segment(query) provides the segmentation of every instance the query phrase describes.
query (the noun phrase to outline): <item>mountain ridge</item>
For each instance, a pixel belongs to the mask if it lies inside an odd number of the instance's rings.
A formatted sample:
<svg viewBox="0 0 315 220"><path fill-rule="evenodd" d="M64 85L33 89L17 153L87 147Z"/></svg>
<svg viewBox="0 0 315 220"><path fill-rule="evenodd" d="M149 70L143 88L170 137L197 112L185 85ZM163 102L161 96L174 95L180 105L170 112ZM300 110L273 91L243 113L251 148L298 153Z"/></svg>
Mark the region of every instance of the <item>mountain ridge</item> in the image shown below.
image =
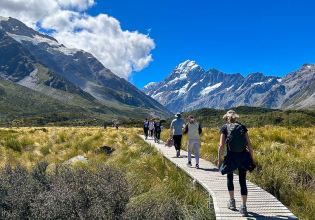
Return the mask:
<svg viewBox="0 0 315 220"><path fill-rule="evenodd" d="M155 100L145 94L124 79L117 76L104 66L91 54L82 50L67 48L52 37L48 35L42 34L28 27L23 23L17 19L0 17L0 77L4 79L26 87L56 99L70 102L74 105L77 103L86 103L91 109L92 103L99 107L108 105L117 110L117 114L124 114L129 116L134 110L142 113L148 117L167 117L172 113ZM131 109L130 113L118 110L121 109ZM137 117L140 115L136 113Z"/></svg>
<svg viewBox="0 0 315 220"><path fill-rule="evenodd" d="M244 77L239 73L228 74L213 68L207 71L202 68L194 61L187 60L175 67L169 75L162 81L151 86L144 87L143 91L147 94L154 98L170 110L176 112L196 110L204 107L220 109L225 109L238 106L250 106L285 109L292 108L305 108L307 104L303 104L303 100L295 98L297 100L290 105L284 104L297 95L302 91L305 86L315 79L315 64L303 64L299 70L289 73L283 78L275 76L266 76L262 73L258 72L252 73ZM187 68L182 67L193 66L199 71L192 70ZM313 107L310 103L312 99L310 96L307 107Z"/></svg>

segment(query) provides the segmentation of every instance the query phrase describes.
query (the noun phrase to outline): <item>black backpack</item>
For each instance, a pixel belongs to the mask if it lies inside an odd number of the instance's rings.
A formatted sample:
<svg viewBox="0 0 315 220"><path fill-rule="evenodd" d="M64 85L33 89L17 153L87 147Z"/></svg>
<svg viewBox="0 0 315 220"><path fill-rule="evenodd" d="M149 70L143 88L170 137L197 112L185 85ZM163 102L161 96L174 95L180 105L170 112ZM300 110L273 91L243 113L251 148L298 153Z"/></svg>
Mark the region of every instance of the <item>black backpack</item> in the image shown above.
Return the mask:
<svg viewBox="0 0 315 220"><path fill-rule="evenodd" d="M242 152L246 150L247 145L247 141L245 135L245 131L240 123L231 123L227 124L227 136L226 143L229 150L229 151L234 152Z"/></svg>
<svg viewBox="0 0 315 220"><path fill-rule="evenodd" d="M149 126L149 122L146 122L145 120L144 124L144 128L148 128Z"/></svg>

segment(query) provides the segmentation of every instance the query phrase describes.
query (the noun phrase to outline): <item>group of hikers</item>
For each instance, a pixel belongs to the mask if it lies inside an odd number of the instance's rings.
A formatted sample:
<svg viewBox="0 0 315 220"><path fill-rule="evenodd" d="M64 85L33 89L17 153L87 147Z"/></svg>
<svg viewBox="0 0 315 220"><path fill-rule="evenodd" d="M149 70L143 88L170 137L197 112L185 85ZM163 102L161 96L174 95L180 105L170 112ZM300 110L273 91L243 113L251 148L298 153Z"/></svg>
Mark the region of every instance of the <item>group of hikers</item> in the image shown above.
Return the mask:
<svg viewBox="0 0 315 220"><path fill-rule="evenodd" d="M220 141L218 149L218 162L217 166L222 174L223 175L227 174L227 186L230 198L227 205L228 209L235 210L236 206L234 195L233 172L238 169L239 176L239 180L241 191L241 205L239 211L242 215L244 217L248 216L246 204L248 191L247 192L246 177L247 171L251 171L256 167L253 158L253 150L247 131L248 131L246 127L236 121L240 116L233 110L229 110L223 117L227 122L220 130ZM176 157L180 157L181 143L183 132L188 135L187 149L188 155L188 159L187 166L192 167L192 162L191 158L192 150L193 148L196 162L195 167L199 170L199 159L200 137L202 130L201 126L197 123L192 115L188 116L186 123L182 118L181 120L182 114L177 113L174 120L171 122L170 129L170 136L169 140L172 140L176 151ZM145 120L144 125L144 132L147 139L148 134L147 134L152 122L153 131L158 134L158 144L160 138L161 128L160 130L161 124L160 120L152 121ZM223 162L222 159L221 160L224 150L226 145L226 151ZM146 124L148 124L148 129L146 129Z"/></svg>
<svg viewBox="0 0 315 220"><path fill-rule="evenodd" d="M158 119L154 120L148 119L146 118L143 124L143 126L145 138L146 140L148 137L148 136L152 137L154 136L155 143L160 143L160 136L162 129L161 121Z"/></svg>

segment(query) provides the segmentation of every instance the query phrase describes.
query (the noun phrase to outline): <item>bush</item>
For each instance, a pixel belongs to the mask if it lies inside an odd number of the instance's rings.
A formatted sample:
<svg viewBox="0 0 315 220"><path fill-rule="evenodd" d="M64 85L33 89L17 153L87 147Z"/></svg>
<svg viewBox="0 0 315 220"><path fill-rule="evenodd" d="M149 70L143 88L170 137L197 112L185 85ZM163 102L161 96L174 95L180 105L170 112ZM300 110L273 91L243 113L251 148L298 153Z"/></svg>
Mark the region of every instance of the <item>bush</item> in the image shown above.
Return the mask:
<svg viewBox="0 0 315 220"><path fill-rule="evenodd" d="M3 144L7 149L11 149L18 152L22 152L22 146L18 139L17 138L12 136L8 136L10 137L6 137Z"/></svg>
<svg viewBox="0 0 315 220"><path fill-rule="evenodd" d="M46 170L48 165L47 161L37 164L30 172L18 165L14 168L8 165L0 170L0 219L116 219L120 217L124 211L129 200L128 184L122 174L106 165L97 165L92 169L85 167L67 167L63 166L57 167L54 171L48 174Z"/></svg>

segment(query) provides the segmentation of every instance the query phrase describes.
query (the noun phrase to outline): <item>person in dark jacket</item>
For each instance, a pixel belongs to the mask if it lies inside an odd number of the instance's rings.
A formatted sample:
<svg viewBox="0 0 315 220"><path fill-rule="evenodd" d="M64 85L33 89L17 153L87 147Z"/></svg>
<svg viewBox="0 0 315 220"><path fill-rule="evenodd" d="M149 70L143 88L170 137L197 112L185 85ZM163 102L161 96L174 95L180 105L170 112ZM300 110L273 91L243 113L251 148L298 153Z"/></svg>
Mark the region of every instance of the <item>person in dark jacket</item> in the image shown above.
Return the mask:
<svg viewBox="0 0 315 220"><path fill-rule="evenodd" d="M161 125L161 121L158 119L157 119L154 124L154 131L155 139L155 143L159 143L160 141Z"/></svg>
<svg viewBox="0 0 315 220"><path fill-rule="evenodd" d="M148 138L149 124L149 122L147 118L146 118L144 122L143 123L143 127L145 138L146 140Z"/></svg>
<svg viewBox="0 0 315 220"><path fill-rule="evenodd" d="M218 152L218 167L222 174L227 174L227 183L230 199L228 205L228 209L236 209L234 194L233 175L233 171L238 169L239 175L239 181L241 189L241 194L242 202L240 210L239 210L243 217L248 216L246 204L247 198L246 173L249 169L253 161L253 149L247 132L247 128L236 121L239 117L234 110L229 110L223 117L228 123L223 126L220 131L221 135L220 138L220 142ZM244 135L243 139L245 144L243 144L245 147L243 151L238 151L232 150L231 144L233 139L236 140L242 140L242 135ZM225 144L227 145L226 149L226 153L223 164L221 160L223 153ZM239 133L234 133L234 136L230 135L233 130L239 129ZM237 143L233 142L236 147L233 148L239 147L242 143Z"/></svg>

